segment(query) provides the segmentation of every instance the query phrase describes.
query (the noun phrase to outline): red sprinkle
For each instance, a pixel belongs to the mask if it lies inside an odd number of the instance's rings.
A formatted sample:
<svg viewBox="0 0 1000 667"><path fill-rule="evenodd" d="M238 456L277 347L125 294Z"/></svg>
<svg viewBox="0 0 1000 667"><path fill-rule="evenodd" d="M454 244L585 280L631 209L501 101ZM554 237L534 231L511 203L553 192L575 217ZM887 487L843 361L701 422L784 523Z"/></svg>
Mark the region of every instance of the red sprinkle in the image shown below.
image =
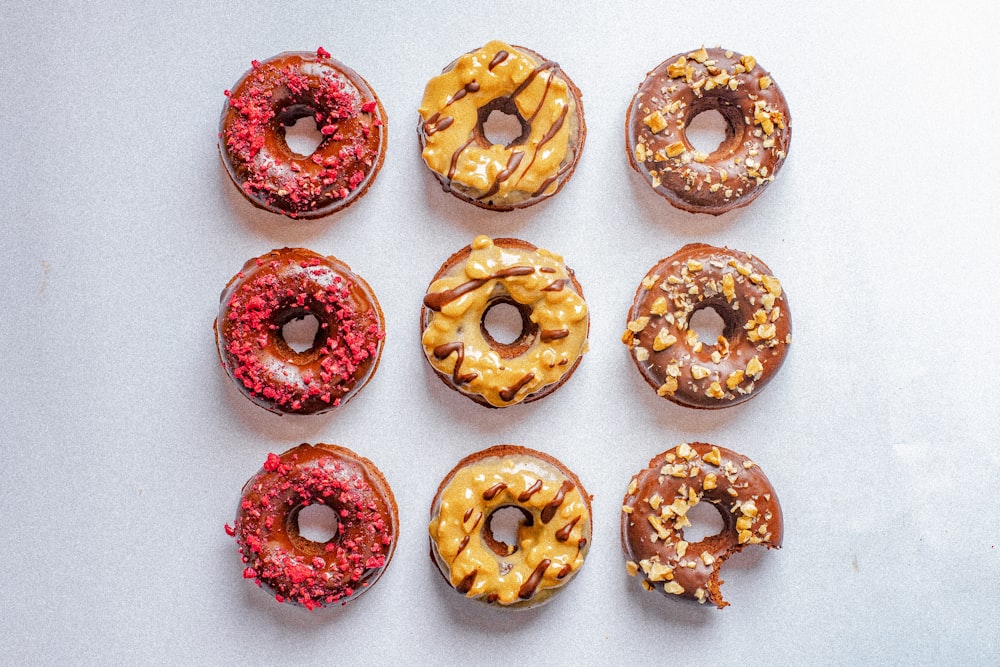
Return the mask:
<svg viewBox="0 0 1000 667"><path fill-rule="evenodd" d="M332 55L321 46L317 50L316 55L320 58L330 58Z"/></svg>

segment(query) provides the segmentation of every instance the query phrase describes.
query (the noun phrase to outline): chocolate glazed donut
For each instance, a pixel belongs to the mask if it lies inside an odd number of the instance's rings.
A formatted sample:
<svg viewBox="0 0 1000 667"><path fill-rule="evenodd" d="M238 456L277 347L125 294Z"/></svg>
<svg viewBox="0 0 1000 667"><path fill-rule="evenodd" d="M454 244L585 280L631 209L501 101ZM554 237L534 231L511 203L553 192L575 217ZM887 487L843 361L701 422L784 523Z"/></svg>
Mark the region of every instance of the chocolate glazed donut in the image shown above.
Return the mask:
<svg viewBox="0 0 1000 667"><path fill-rule="evenodd" d="M729 605L720 594L720 568L726 559L750 545L780 548L783 535L783 519L777 496L766 476L753 461L728 449L704 443L685 443L652 458L648 467L632 478L623 501L621 520L621 537L628 575L640 577L644 589L715 604L720 609ZM687 513L700 502L712 503L724 523L721 532L696 542L685 540L684 528L692 526Z"/></svg>
<svg viewBox="0 0 1000 667"><path fill-rule="evenodd" d="M280 455L269 454L262 469L245 484L234 526L226 526L226 532L237 539L245 567L243 576L273 591L277 601L301 605L310 610L336 603L343 604L365 592L382 576L392 557L399 528L397 505L388 482L372 462L343 447L321 443L314 446L303 444ZM311 541L299 532L299 512L310 505L324 505L337 514L336 534L324 542Z"/></svg>
<svg viewBox="0 0 1000 667"><path fill-rule="evenodd" d="M787 296L778 280L761 260L745 252L701 244L689 244L658 263L648 271L637 290L622 340L629 348L636 368L658 395L686 407L709 409L724 408L742 403L757 395L782 367L791 339L791 322ZM716 340L702 341L690 324L696 313L706 309L713 309L722 320L723 330Z"/></svg>
<svg viewBox="0 0 1000 667"><path fill-rule="evenodd" d="M625 129L626 151L630 164L656 192L676 207L689 212L718 215L750 203L773 181L785 160L791 139L791 118L785 98L769 73L762 69L753 57L718 48L702 49L672 57L652 70L640 86L628 110ZM708 110L718 111L726 122L726 135L719 147L707 154L695 149L687 138L686 129L695 117Z"/></svg>
<svg viewBox="0 0 1000 667"><path fill-rule="evenodd" d="M219 136L219 150L230 177L249 201L256 207L298 219L319 218L345 208L364 194L373 182L383 163L387 138L386 114L376 94L361 76L320 48L316 53L286 52L262 62L253 61L253 66L227 94L228 102L222 114ZM285 128L306 117L314 117L322 139L311 155L300 155L291 150L285 139Z"/></svg>
<svg viewBox="0 0 1000 667"><path fill-rule="evenodd" d="M217 346L221 363L239 390L255 404L277 414L317 414L329 411L351 399L366 385L377 369L385 337L383 313L371 287L342 261L300 248L284 248L248 261L221 293L219 313L214 324ZM282 329L287 322L312 315L318 324L312 345L306 350L296 351L285 341Z"/></svg>

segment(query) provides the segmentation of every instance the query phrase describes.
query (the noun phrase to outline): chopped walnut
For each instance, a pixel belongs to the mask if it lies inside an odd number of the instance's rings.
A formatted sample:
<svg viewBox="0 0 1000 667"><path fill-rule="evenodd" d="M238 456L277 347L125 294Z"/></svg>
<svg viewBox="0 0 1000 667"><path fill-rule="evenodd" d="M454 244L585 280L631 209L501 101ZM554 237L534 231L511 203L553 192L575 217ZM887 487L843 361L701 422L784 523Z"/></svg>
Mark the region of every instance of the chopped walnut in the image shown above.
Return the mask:
<svg viewBox="0 0 1000 667"><path fill-rule="evenodd" d="M667 124L666 120L663 116L660 111L657 110L643 119L644 122L653 134L659 133L661 131L666 128Z"/></svg>

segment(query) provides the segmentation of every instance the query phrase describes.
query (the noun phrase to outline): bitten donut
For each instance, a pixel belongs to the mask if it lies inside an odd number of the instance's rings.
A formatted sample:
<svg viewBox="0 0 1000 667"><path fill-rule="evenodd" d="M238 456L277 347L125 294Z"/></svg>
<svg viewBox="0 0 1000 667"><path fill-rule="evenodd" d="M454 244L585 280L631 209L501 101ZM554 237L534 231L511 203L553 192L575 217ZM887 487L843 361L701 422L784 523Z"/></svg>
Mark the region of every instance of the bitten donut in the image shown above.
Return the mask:
<svg viewBox="0 0 1000 667"><path fill-rule="evenodd" d="M500 407L536 400L554 391L573 373L587 347L589 313L579 284L560 256L517 239L493 239L478 235L470 245L451 256L434 277L424 298L421 316L423 330L422 341L427 360L445 384L482 405ZM490 309L499 304L513 305L520 312L522 324L521 334L511 343L497 342L486 329L485 318Z"/></svg>
<svg viewBox="0 0 1000 667"><path fill-rule="evenodd" d="M732 406L756 396L781 367L791 340L790 310L782 286L763 262L748 253L702 244L688 244L650 269L637 290L622 340L630 349L632 358L641 375L660 396L687 407L711 409ZM709 307L721 317L723 329L715 341L702 341L690 325L693 315Z"/></svg>
<svg viewBox="0 0 1000 667"><path fill-rule="evenodd" d="M248 261L221 293L219 313L214 324L217 346L222 365L243 394L258 405L278 414L313 414L325 412L349 400L369 381L378 366L385 336L383 314L374 293L368 284L340 260L300 248L283 248ZM287 322L313 316L318 324L312 346L297 352L284 340L283 327Z"/></svg>
<svg viewBox="0 0 1000 667"><path fill-rule="evenodd" d="M521 446L499 445L465 457L443 480L432 503L430 524L431 556L442 575L456 591L469 598L507 607L527 607L543 603L568 582L583 565L591 538L590 498L576 475L551 456ZM520 513L515 544L507 544L494 534L493 521L499 511L506 508Z"/></svg>
<svg viewBox="0 0 1000 667"><path fill-rule="evenodd" d="M424 161L447 192L483 208L502 211L525 207L552 196L562 188L572 175L583 149L586 132L580 92L559 65L526 48L509 45L500 41L491 41L482 48L461 56L427 84L419 112L418 134ZM484 126L494 110L512 116L520 125L521 133L507 145L496 144L484 133Z"/></svg>
<svg viewBox="0 0 1000 667"><path fill-rule="evenodd" d="M720 568L726 559L749 545L761 545L778 549L782 543L783 527L781 510L776 493L762 470L748 458L724 448L702 443L680 445L653 458L648 467L632 478L623 502L621 518L621 534L628 575L641 577L642 588L715 604L719 609L729 605L720 593ZM724 529L695 543L685 540L684 528L692 525L686 514L702 500L712 504L722 519Z"/></svg>
<svg viewBox="0 0 1000 667"><path fill-rule="evenodd" d="M626 117L626 150L631 165L655 191L676 207L689 212L717 215L752 202L776 176L786 157L791 139L791 119L785 98L769 73L761 68L753 57L718 48L702 48L697 51L672 57L651 71L634 96ZM710 110L719 112L726 122L726 135L719 147L708 153L695 150L685 132L695 116Z"/></svg>
<svg viewBox="0 0 1000 667"><path fill-rule="evenodd" d="M374 180L383 163L387 137L386 114L376 94L361 76L320 48L316 53L286 52L262 62L253 61L253 66L227 94L228 100L222 115L219 136L220 154L232 180L254 206L294 218L311 219L328 215L349 205L365 193ZM289 147L285 138L286 127L311 116L323 139L310 155L300 155Z"/></svg>
<svg viewBox="0 0 1000 667"><path fill-rule="evenodd" d="M303 444L280 455L269 454L262 469L245 484L234 526L226 526L227 533L236 538L245 564L244 576L273 591L277 601L301 605L310 610L336 603L344 603L362 594L380 578L392 558L398 532L398 511L390 486L372 462L343 447L325 444ZM336 533L326 542L316 542L301 536L299 526L299 512L309 505L326 505L336 514Z"/></svg>

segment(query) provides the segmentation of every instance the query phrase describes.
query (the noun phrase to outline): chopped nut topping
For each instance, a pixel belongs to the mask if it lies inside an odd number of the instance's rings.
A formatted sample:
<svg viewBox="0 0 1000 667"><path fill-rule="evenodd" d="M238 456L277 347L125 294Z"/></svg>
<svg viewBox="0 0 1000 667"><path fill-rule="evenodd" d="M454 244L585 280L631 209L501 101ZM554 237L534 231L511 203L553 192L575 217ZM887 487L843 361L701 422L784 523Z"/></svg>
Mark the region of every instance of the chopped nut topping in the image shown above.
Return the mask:
<svg viewBox="0 0 1000 667"><path fill-rule="evenodd" d="M653 562L647 574L649 580L654 582L663 581L667 581L673 579L673 570L668 566L659 562Z"/></svg>
<svg viewBox="0 0 1000 667"><path fill-rule="evenodd" d="M635 160L640 163L645 162L648 154L645 144L641 143L637 143L634 152Z"/></svg>
<svg viewBox="0 0 1000 667"><path fill-rule="evenodd" d="M688 443L683 443L678 445L676 449L677 455L682 458L689 461L695 455L695 451L692 449Z"/></svg>
<svg viewBox="0 0 1000 667"><path fill-rule="evenodd" d="M659 278L658 274L655 275L647 276L642 280L642 285L645 290L650 290L654 287L656 283Z"/></svg>
<svg viewBox="0 0 1000 667"><path fill-rule="evenodd" d="M684 56L680 56L677 61L668 65L667 72L671 78L685 77L687 61Z"/></svg>
<svg viewBox="0 0 1000 667"><path fill-rule="evenodd" d="M665 541L670 537L670 533L663 525L659 516L653 515L648 515L648 520L656 532L657 536L660 539Z"/></svg>
<svg viewBox="0 0 1000 667"><path fill-rule="evenodd" d="M721 453L718 447L713 447L711 451L707 453L702 457L704 461L716 466L721 466Z"/></svg>
<svg viewBox="0 0 1000 667"><path fill-rule="evenodd" d="M735 296L735 280L732 273L726 273L722 279L722 291L728 302L732 302Z"/></svg>
<svg viewBox="0 0 1000 667"><path fill-rule="evenodd" d="M740 57L740 62L744 67L747 72L749 72L753 70L756 64L755 57L748 55L744 55Z"/></svg>
<svg viewBox="0 0 1000 667"><path fill-rule="evenodd" d="M632 478L627 489L627 493L630 495L634 495L638 488L638 482L637 478Z"/></svg>
<svg viewBox="0 0 1000 667"><path fill-rule="evenodd" d="M749 517L756 517L758 514L758 509L756 506L754 501L751 499L742 503L741 508L741 512L745 515Z"/></svg>
<svg viewBox="0 0 1000 667"><path fill-rule="evenodd" d="M674 335L670 334L668 328L661 328L654 339L652 345L654 351L661 351L668 348L677 342L677 339Z"/></svg>
<svg viewBox="0 0 1000 667"><path fill-rule="evenodd" d="M703 270L703 265L702 263L692 259L689 259L686 265L688 270L692 272L697 272Z"/></svg>
<svg viewBox="0 0 1000 667"><path fill-rule="evenodd" d="M765 90L770 87L772 83L772 79L767 76L762 76L758 79L758 83L760 90Z"/></svg>
<svg viewBox="0 0 1000 667"><path fill-rule="evenodd" d="M680 558L684 557L687 551L689 544L687 541L681 540L677 542L676 547L677 554Z"/></svg>
<svg viewBox="0 0 1000 667"><path fill-rule="evenodd" d="M668 305L665 296L659 296L654 301L650 308L651 315L665 315L668 311Z"/></svg>
<svg viewBox="0 0 1000 667"><path fill-rule="evenodd" d="M633 351L634 351L635 359L640 362L647 361L649 358L650 354L648 349L644 347L640 346L636 346ZM655 344L654 347L655 350Z"/></svg>
<svg viewBox="0 0 1000 667"><path fill-rule="evenodd" d="M659 494L655 494L648 500L649 504L654 510L658 510L662 502L662 498Z"/></svg>
<svg viewBox="0 0 1000 667"><path fill-rule="evenodd" d="M729 389L732 390L736 389L743 380L745 375L743 370L736 370L727 377L726 384Z"/></svg>
<svg viewBox="0 0 1000 667"><path fill-rule="evenodd" d="M782 289L779 280L773 276L763 276L762 280L765 288L769 294L778 297L782 295Z"/></svg>
<svg viewBox="0 0 1000 667"><path fill-rule="evenodd" d="M671 581L664 585L664 592L672 594L680 595L684 593L684 588L680 584L675 581Z"/></svg>
<svg viewBox="0 0 1000 667"><path fill-rule="evenodd" d="M642 587L647 591L653 591L654 589L653 585L646 580L647 579L642 579L641 582Z"/></svg>
<svg viewBox="0 0 1000 667"><path fill-rule="evenodd" d="M705 47L703 45L698 51L688 54L692 59L701 64L705 63L708 59L709 55Z"/></svg>
<svg viewBox="0 0 1000 667"><path fill-rule="evenodd" d="M658 388L656 393L660 396L663 397L667 395L673 395L679 387L678 382L676 378L672 377L667 377L664 383Z"/></svg>
<svg viewBox="0 0 1000 667"><path fill-rule="evenodd" d="M702 366L695 364L691 366L691 374L694 378L699 380L707 377L710 375L710 371L706 368Z"/></svg>
<svg viewBox="0 0 1000 667"><path fill-rule="evenodd" d="M660 111L656 111L645 117L643 121L654 135L666 128L667 123Z"/></svg>
<svg viewBox="0 0 1000 667"><path fill-rule="evenodd" d="M632 507L627 505L623 505L622 508L622 512L625 514L630 514L634 511Z"/></svg>
<svg viewBox="0 0 1000 667"><path fill-rule="evenodd" d="M715 561L714 557L707 551L704 551L700 554L700 558L705 565L708 566L712 565Z"/></svg>
<svg viewBox="0 0 1000 667"><path fill-rule="evenodd" d="M748 516L742 516L737 519L736 523L736 527L738 531L745 531L749 530L753 522L753 518Z"/></svg>
<svg viewBox="0 0 1000 667"><path fill-rule="evenodd" d="M638 565L634 561L628 560L626 563L626 570L629 576L636 576L638 572Z"/></svg>
<svg viewBox="0 0 1000 667"><path fill-rule="evenodd" d="M748 363L745 371L747 376L753 377L756 379L759 374L763 371L763 365L757 356L754 356Z"/></svg>
<svg viewBox="0 0 1000 667"><path fill-rule="evenodd" d="M702 484L702 488L705 490L712 490L717 488L717 475L714 473L709 473L705 475Z"/></svg>
<svg viewBox="0 0 1000 667"><path fill-rule="evenodd" d="M725 393L722 389L720 383L716 381L711 384L708 390L705 392L707 396L718 399L721 399L725 397Z"/></svg>
<svg viewBox="0 0 1000 667"><path fill-rule="evenodd" d="M676 157L680 155L685 152L686 148L683 142L679 141L676 141L667 146L666 151L668 157Z"/></svg>
<svg viewBox="0 0 1000 667"><path fill-rule="evenodd" d="M650 319L648 316L644 316L632 321L627 324L627 329L635 333L639 333L643 331L648 324Z"/></svg>

